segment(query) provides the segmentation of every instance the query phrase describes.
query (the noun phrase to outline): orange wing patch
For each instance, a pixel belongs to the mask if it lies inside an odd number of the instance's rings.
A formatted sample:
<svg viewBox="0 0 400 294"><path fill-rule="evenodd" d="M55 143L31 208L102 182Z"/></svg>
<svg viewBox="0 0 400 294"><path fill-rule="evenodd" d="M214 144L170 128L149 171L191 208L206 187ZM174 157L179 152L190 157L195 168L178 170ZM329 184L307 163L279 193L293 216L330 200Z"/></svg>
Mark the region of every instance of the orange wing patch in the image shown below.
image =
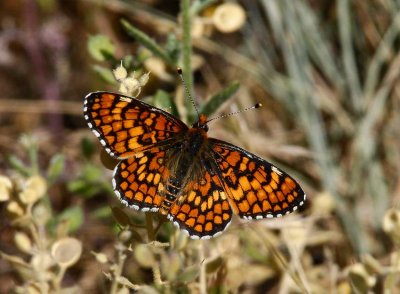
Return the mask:
<svg viewBox="0 0 400 294"><path fill-rule="evenodd" d="M162 202L164 196L161 195L163 184L168 175L168 173L164 164L166 155L166 152L158 149L160 148L155 148L148 152L142 153L124 160L119 163L114 170L113 185L114 191L118 198L126 205L137 210L148 211L158 211Z"/></svg>
<svg viewBox="0 0 400 294"><path fill-rule="evenodd" d="M139 100L121 95L104 92L94 92L85 97L84 108L84 116L90 128L99 139L107 152L112 156L121 159L127 158L139 152L145 151L157 146L165 146L176 140L176 135L188 129L184 123L168 113L155 108Z"/></svg>
<svg viewBox="0 0 400 294"><path fill-rule="evenodd" d="M280 217L296 210L303 204L306 198L305 194L297 182L287 174L268 162L240 148L225 142L215 139L210 139L214 153L215 160L219 170L219 174L233 210L241 217L247 219L260 219L265 218Z"/></svg>
<svg viewBox="0 0 400 294"><path fill-rule="evenodd" d="M215 236L221 233L227 228L231 221L232 215L232 211L222 186L221 185L217 175L213 175L206 170L203 176L195 181L189 182L184 192L172 206L170 211L168 217L178 227L189 235L194 239L207 239Z"/></svg>

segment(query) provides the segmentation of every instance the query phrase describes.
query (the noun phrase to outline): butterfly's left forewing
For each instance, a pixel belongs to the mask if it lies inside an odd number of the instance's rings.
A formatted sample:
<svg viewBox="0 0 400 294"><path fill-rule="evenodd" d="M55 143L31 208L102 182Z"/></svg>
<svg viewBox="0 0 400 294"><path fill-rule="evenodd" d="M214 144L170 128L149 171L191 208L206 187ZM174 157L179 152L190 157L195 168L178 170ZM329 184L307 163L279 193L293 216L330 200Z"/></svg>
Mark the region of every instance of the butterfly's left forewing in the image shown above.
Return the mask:
<svg viewBox="0 0 400 294"><path fill-rule="evenodd" d="M90 128L99 139L107 152L112 156L121 159L127 158L137 153L149 150L155 147L166 146L173 144L179 135L185 132L188 128L184 123L172 115L162 110L152 106L134 98L107 92L95 92L85 96L84 107L84 116Z"/></svg>
<svg viewBox="0 0 400 294"><path fill-rule="evenodd" d="M213 155L219 176L230 201L233 210L241 217L247 219L257 219L279 217L294 211L305 202L306 195L298 183L290 176L272 164L249 152L236 146L220 140L210 138L209 140L213 151Z"/></svg>

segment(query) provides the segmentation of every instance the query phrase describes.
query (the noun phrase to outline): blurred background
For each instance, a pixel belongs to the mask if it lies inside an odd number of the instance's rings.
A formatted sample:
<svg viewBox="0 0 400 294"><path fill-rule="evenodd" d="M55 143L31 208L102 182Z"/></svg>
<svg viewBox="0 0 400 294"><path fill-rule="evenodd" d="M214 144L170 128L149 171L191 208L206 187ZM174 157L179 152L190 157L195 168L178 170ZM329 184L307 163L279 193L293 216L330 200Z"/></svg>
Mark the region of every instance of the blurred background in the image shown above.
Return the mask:
<svg viewBox="0 0 400 294"><path fill-rule="evenodd" d="M397 293L400 288L400 210L400 102L399 98L400 44L400 2L395 0L340 0L330 1L296 0L223 1L203 0L162 1L84 0L69 1L47 0L2 0L0 4L0 199L0 292L39 293L62 291L66 293L128 293L132 291L148 293ZM112 167L116 164L108 158L86 124L82 115L83 99L89 92L101 90L116 91L126 90L115 80L112 70L123 65L132 78L142 82L138 98L171 112L186 122L192 122L194 111L184 94L175 66L183 67L186 80L200 110L212 117L262 103L262 108L215 121L210 126L210 135L233 143L269 160L296 178L306 192L309 199L299 212L281 219L249 222L235 219L229 229L219 237L208 241L192 241L156 214L136 212L123 208L113 194L111 186ZM149 80L141 79L149 71Z"/></svg>

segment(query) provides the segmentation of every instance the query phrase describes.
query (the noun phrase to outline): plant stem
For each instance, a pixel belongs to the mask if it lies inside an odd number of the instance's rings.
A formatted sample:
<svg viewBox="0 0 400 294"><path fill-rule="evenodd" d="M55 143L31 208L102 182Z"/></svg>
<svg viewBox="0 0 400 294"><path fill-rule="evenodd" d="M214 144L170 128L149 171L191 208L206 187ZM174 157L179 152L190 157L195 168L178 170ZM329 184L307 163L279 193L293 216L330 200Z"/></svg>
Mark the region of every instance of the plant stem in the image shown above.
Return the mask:
<svg viewBox="0 0 400 294"><path fill-rule="evenodd" d="M152 214L148 212L145 213L146 221L146 228L148 236L148 242L151 242L155 240L155 232L153 226L153 221Z"/></svg>
<svg viewBox="0 0 400 294"><path fill-rule="evenodd" d="M116 294L118 291L119 279L121 276L124 265L126 259L126 255L124 254L123 249L118 249L118 263L116 268L113 274L114 276L112 284L110 291L111 294Z"/></svg>
<svg viewBox="0 0 400 294"><path fill-rule="evenodd" d="M200 292L201 294L205 294L207 293L207 289L206 270L206 265L204 251L204 246L203 242L199 242L199 258L201 263L200 268L199 282L200 286Z"/></svg>
<svg viewBox="0 0 400 294"><path fill-rule="evenodd" d="M57 275L53 281L53 282L55 293L59 293L61 289L61 282L65 274L67 267L63 266L61 266Z"/></svg>
<svg viewBox="0 0 400 294"><path fill-rule="evenodd" d="M148 236L148 242L152 242L155 241L155 233L153 225L153 221L152 214L148 212L145 213L146 219L146 228ZM152 268L153 273L153 277L154 283L156 286L161 286L163 283L161 279L161 273L160 268L158 263L156 263Z"/></svg>
<svg viewBox="0 0 400 294"><path fill-rule="evenodd" d="M183 33L182 42L182 64L183 76L188 89L190 95L194 98L193 84L193 80L191 64L192 47L191 42L191 23L190 4L189 0L181 0L182 29L182 35ZM187 112L187 120L189 124L194 120L195 116L195 110L193 105L191 99L185 99L186 106Z"/></svg>

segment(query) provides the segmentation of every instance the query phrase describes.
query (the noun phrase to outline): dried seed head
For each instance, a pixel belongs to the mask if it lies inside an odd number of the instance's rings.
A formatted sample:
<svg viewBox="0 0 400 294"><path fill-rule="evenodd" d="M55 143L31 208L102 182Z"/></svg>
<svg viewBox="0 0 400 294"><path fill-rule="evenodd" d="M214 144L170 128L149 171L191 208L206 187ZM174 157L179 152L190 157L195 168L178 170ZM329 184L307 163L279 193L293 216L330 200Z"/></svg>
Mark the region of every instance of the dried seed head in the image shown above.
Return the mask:
<svg viewBox="0 0 400 294"><path fill-rule="evenodd" d="M55 261L59 266L64 267L69 267L76 263L79 259L81 255L82 251L82 243L78 240L74 238L68 237L57 241L53 245L51 249L51 253Z"/></svg>
<svg viewBox="0 0 400 294"><path fill-rule="evenodd" d="M11 180L7 177L4 176L0 176L0 202L7 201L10 199L11 195L12 188L12 184Z"/></svg>
<svg viewBox="0 0 400 294"><path fill-rule="evenodd" d="M15 292L19 294L25 293L30 294L34 294L49 293L50 289L50 287L48 283L40 282L41 283L35 282L33 283L28 284L30 285L20 286L16 287Z"/></svg>
<svg viewBox="0 0 400 294"><path fill-rule="evenodd" d="M121 83L119 88L119 92L125 94L129 95L130 94L127 87L122 83Z"/></svg>
<svg viewBox="0 0 400 294"><path fill-rule="evenodd" d="M19 197L22 203L27 204L33 204L45 195L47 188L47 184L44 178L40 176L32 176L26 181L24 189L20 192Z"/></svg>
<svg viewBox="0 0 400 294"><path fill-rule="evenodd" d="M124 85L126 88L129 94L135 92L133 91L137 91L140 87L140 84L138 80L134 78L130 77L127 78L123 80L121 85Z"/></svg>
<svg viewBox="0 0 400 294"><path fill-rule="evenodd" d="M212 20L214 25L219 31L224 33L228 33L236 31L241 28L244 24L246 19L246 15L244 9L239 5L235 3L225 3L218 6L215 11L213 15Z"/></svg>
<svg viewBox="0 0 400 294"><path fill-rule="evenodd" d="M382 225L383 231L391 237L394 242L399 243L400 241L400 211L393 208L389 209L389 211L388 209L383 218Z"/></svg>
<svg viewBox="0 0 400 294"><path fill-rule="evenodd" d="M19 217L20 216L24 215L24 210L17 201L12 201L8 203L7 207L7 211Z"/></svg>
<svg viewBox="0 0 400 294"><path fill-rule="evenodd" d="M350 280L352 285L361 293L368 293L371 288L375 286L376 282L376 277L370 274L366 269L363 264L359 263L353 265L348 268L348 277Z"/></svg>
<svg viewBox="0 0 400 294"><path fill-rule="evenodd" d="M121 60L121 65L117 67L117 68L113 70L113 74L116 80L120 82L126 78L128 74L126 69L123 66Z"/></svg>
<svg viewBox="0 0 400 294"><path fill-rule="evenodd" d="M139 82L140 86L142 86L146 85L149 79L150 72L144 74L139 78Z"/></svg>
<svg viewBox="0 0 400 294"><path fill-rule="evenodd" d="M130 292L128 288L124 286L118 290L117 293L118 294L129 294ZM130 283L128 284L133 284L129 282L130 281L123 277L120 277L124 280L122 281L118 281L123 285L125 285L125 283L123 282L127 281Z"/></svg>
<svg viewBox="0 0 400 294"><path fill-rule="evenodd" d="M32 244L30 239L25 233L21 232L16 232L14 236L14 242L19 250L25 253L31 253L32 249Z"/></svg>
<svg viewBox="0 0 400 294"><path fill-rule="evenodd" d="M282 235L283 239L287 245L288 247L292 247L294 250L295 248L297 252L302 252L303 249L306 243L309 236L309 233L307 227L299 222L295 224L282 228Z"/></svg>
<svg viewBox="0 0 400 294"><path fill-rule="evenodd" d="M36 223L40 225L46 225L49 220L51 217L51 213L49 210L48 206L45 205L41 203L35 205L32 212L34 218Z"/></svg>
<svg viewBox="0 0 400 294"><path fill-rule="evenodd" d="M161 80L169 82L169 81L173 81L174 77L170 75L167 71L166 65L164 61L160 58L153 56L148 58L144 61L144 65L146 68L148 70L154 75Z"/></svg>
<svg viewBox="0 0 400 294"><path fill-rule="evenodd" d="M147 268L151 268L156 262L154 255L154 254L150 248L146 245L142 244L138 244L140 245L137 245L134 251L134 255L136 259L140 265Z"/></svg>
<svg viewBox="0 0 400 294"><path fill-rule="evenodd" d="M43 273L52 266L53 266L54 263L49 253L45 252L37 252L32 258L31 260L31 264L34 270L39 273ZM48 277L47 276L43 276L42 278L46 278L46 281Z"/></svg>
<svg viewBox="0 0 400 294"><path fill-rule="evenodd" d="M99 263L104 264L108 262L108 257L103 253L97 253L93 251L91 253L94 255L96 259Z"/></svg>
<svg viewBox="0 0 400 294"><path fill-rule="evenodd" d="M328 192L322 192L317 195L314 199L314 201L312 206L312 210L315 215L325 215L323 216L330 215L335 209L336 205L334 199L330 193Z"/></svg>
<svg viewBox="0 0 400 294"><path fill-rule="evenodd" d="M125 243L130 240L132 236L132 232L130 230L126 229L122 230L119 234L119 236L118 236L120 241Z"/></svg>
<svg viewBox="0 0 400 294"><path fill-rule="evenodd" d="M199 38L203 36L205 29L205 24L202 18L196 17L195 17L192 22L191 31L191 36L194 38Z"/></svg>

